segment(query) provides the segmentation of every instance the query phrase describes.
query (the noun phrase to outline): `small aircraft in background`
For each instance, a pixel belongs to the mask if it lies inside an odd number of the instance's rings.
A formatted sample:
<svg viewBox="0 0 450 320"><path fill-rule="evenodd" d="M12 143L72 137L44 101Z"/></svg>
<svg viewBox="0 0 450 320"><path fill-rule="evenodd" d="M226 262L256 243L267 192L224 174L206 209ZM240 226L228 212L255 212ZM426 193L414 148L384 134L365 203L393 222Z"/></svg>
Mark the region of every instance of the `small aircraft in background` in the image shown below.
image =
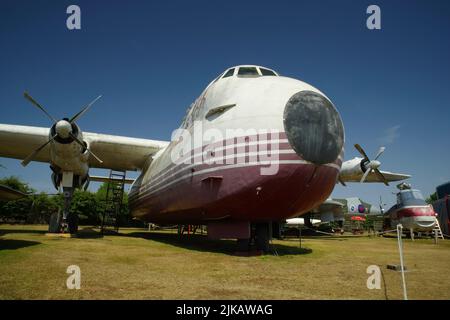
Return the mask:
<svg viewBox="0 0 450 320"><path fill-rule="evenodd" d="M433 230L436 225L436 214L433 208L430 204L427 204L421 192L416 189L412 189L411 185L406 183L401 183L396 186L399 190L396 195L397 199L397 203L390 208L385 214L384 229L386 230L395 229L398 224L401 224L405 230L409 230L411 237L413 237L414 232L429 232Z"/></svg>
<svg viewBox="0 0 450 320"><path fill-rule="evenodd" d="M285 220L287 225L304 225L310 228L322 224L333 222L337 222L340 228L342 229L345 220L358 220L363 221L367 215L372 215L377 216L382 214L382 210L373 205L363 201L357 197L351 197L342 199L330 198L323 202L321 205L314 209L303 218L294 218Z"/></svg>
<svg viewBox="0 0 450 320"><path fill-rule="evenodd" d="M291 226L297 226L297 227L306 225L305 224L305 218L300 218L296 218L287 219L286 221L286 225ZM321 224L322 222L321 220L317 219L309 219L309 223L314 226L317 226Z"/></svg>

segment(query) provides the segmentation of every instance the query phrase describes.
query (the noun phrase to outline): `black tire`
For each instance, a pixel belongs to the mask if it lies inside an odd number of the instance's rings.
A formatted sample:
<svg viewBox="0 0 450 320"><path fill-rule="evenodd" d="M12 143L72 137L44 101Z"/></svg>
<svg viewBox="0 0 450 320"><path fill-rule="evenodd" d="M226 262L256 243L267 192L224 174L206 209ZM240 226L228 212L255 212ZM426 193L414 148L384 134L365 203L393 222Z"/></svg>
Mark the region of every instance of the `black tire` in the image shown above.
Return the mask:
<svg viewBox="0 0 450 320"><path fill-rule="evenodd" d="M270 236L269 231L269 227L268 223L258 223L260 224L256 224L255 237L256 250L260 250L266 253L269 251L269 242Z"/></svg>
<svg viewBox="0 0 450 320"><path fill-rule="evenodd" d="M60 211L53 213L50 218L48 232L51 233L60 233L61 231L61 226L62 216L60 212Z"/></svg>
<svg viewBox="0 0 450 320"><path fill-rule="evenodd" d="M237 239L236 250L238 252L248 252L250 248L250 239Z"/></svg>
<svg viewBox="0 0 450 320"><path fill-rule="evenodd" d="M76 234L78 231L78 215L73 213L70 213L67 218L68 228L69 233L72 234Z"/></svg>

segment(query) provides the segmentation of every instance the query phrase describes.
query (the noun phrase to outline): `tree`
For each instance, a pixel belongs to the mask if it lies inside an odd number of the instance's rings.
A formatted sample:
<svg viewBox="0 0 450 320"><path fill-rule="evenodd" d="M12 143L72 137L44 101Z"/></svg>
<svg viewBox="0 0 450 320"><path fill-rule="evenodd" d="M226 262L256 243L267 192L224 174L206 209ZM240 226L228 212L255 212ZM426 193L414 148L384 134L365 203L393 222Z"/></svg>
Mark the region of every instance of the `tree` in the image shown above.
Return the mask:
<svg viewBox="0 0 450 320"><path fill-rule="evenodd" d="M29 184L22 181L17 177L15 176L11 176L0 179L0 184L7 186L13 189L27 194L36 192L35 191L35 190L28 185Z"/></svg>
<svg viewBox="0 0 450 320"><path fill-rule="evenodd" d="M437 201L437 193L435 192L431 194L430 195L426 200L426 201L428 204L432 204L433 202Z"/></svg>
<svg viewBox="0 0 450 320"><path fill-rule="evenodd" d="M100 207L98 199L94 193L88 191L80 190L76 190L74 193L70 209L70 212L78 215L80 224L98 225L101 221L100 214Z"/></svg>
<svg viewBox="0 0 450 320"><path fill-rule="evenodd" d="M59 210L59 203L55 197L48 196L45 192L41 192L41 193L31 196L32 202L30 210L25 219L27 223L34 223L45 224L49 222L51 215Z"/></svg>
<svg viewBox="0 0 450 320"><path fill-rule="evenodd" d="M1 220L22 221L27 220L27 217L30 212L33 202L32 197L26 197L20 199L6 202L4 201L0 201L0 216ZM22 181L16 176L11 176L0 179L0 184L4 185L18 191L28 194L35 192L28 184Z"/></svg>
<svg viewBox="0 0 450 320"><path fill-rule="evenodd" d="M0 221L9 222L44 223L48 223L51 215L53 213L63 209L64 201L63 195L50 196L44 192L37 194L33 194L35 190L15 176L0 179L0 183L24 193L30 194L28 197L13 201L5 202L0 202ZM95 193L87 191L79 190L75 190L71 203L70 212L78 215L80 224L89 225L100 225L105 206L105 202L108 185L108 183L103 183ZM129 214L128 203L128 195L124 193L122 205L119 218L121 226L137 224Z"/></svg>

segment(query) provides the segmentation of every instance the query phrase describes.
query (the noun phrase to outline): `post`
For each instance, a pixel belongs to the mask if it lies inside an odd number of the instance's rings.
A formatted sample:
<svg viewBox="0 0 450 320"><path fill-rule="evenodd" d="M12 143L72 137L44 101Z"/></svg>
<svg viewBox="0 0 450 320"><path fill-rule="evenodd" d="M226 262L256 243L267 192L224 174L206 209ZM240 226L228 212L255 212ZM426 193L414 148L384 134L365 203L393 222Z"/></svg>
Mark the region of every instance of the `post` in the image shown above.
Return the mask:
<svg viewBox="0 0 450 320"><path fill-rule="evenodd" d="M299 224L299 247L302 248L301 233L301 227Z"/></svg>
<svg viewBox="0 0 450 320"><path fill-rule="evenodd" d="M408 300L407 295L405 278L404 271L403 251L402 240L402 230L403 228L401 224L398 224L397 227L397 233L398 243L400 258L400 264L401 268L402 280L403 290L404 300Z"/></svg>
<svg viewBox="0 0 450 320"><path fill-rule="evenodd" d="M437 246L438 242L438 234L437 230L433 230L434 236L434 242Z"/></svg>

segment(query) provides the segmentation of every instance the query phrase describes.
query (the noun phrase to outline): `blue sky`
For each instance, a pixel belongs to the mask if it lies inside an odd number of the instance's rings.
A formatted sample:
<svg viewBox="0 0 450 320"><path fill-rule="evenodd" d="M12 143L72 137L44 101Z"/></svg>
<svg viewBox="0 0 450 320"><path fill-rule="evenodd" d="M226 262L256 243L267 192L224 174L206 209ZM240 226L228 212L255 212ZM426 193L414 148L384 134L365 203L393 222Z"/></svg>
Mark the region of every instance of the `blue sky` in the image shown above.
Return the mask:
<svg viewBox="0 0 450 320"><path fill-rule="evenodd" d="M342 115L346 131L346 160L358 155L352 144L359 142L372 157L383 143L387 148L382 157L382 169L412 174L411 183L428 195L438 185L450 180L449 158L450 110L448 95L450 91L450 1L440 1L241 1L13 1L1 0L0 6L0 123L49 126L49 120L22 97L26 89L57 118L73 115L84 105L101 93L103 98L77 123L86 131L168 140L190 104L213 78L231 65L256 64L270 67L282 74L303 80L317 87L330 97ZM17 160L0 159L0 176L17 175L39 190L52 191L47 164L33 163L23 169ZM369 202L378 203L379 194L386 203L392 204L394 186L352 184L345 188L338 185L333 193L335 197L358 196ZM66 7L75 3L81 7L81 30L69 31L66 27ZM373 31L366 29L366 8L371 4L380 5L382 29ZM106 174L95 169L94 174Z"/></svg>

